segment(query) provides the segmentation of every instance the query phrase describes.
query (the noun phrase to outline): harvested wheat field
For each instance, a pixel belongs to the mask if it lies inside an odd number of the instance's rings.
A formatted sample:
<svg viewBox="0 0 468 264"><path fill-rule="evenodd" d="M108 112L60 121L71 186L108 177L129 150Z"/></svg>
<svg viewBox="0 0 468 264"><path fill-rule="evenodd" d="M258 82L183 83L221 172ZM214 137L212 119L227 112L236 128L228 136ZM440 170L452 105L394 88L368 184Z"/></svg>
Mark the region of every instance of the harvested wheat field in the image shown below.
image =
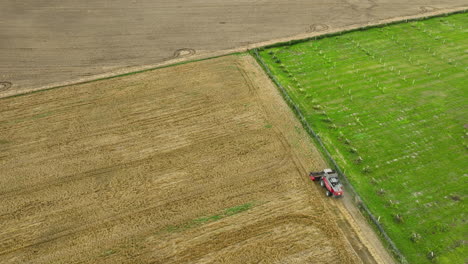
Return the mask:
<svg viewBox="0 0 468 264"><path fill-rule="evenodd" d="M341 200L326 199L322 189L307 180L306 171L322 169L326 166L306 134L275 88L249 55L234 55L220 58L192 63L116 78L2 99L0 105L0 257L0 263L276 263L387 263L392 261L382 248L344 208Z"/></svg>

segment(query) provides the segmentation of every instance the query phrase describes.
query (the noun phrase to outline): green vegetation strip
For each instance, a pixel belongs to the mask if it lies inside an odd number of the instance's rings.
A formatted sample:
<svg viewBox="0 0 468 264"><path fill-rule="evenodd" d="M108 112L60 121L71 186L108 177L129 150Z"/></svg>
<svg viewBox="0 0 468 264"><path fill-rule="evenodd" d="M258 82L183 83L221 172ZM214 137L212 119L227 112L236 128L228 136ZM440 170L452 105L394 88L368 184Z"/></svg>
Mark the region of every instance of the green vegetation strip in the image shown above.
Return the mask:
<svg viewBox="0 0 468 264"><path fill-rule="evenodd" d="M466 246L467 227L466 192L466 160L468 149L468 131L467 84L468 58L466 52L468 45L468 17L465 13L406 23L400 23L385 27L377 27L295 44L260 49L259 55L274 78L286 91L286 99L291 98L293 109L301 116L336 162L385 231L410 263L464 263L468 254Z"/></svg>
<svg viewBox="0 0 468 264"><path fill-rule="evenodd" d="M252 208L255 205L252 203L248 203L244 204L229 208L225 209L224 211L218 214L210 216L205 217L201 217L179 225L173 225L167 226L164 230L164 231L171 232L179 232L184 231L191 228L197 227L204 224L212 222L217 221L226 217L234 215L248 210Z"/></svg>
<svg viewBox="0 0 468 264"><path fill-rule="evenodd" d="M225 209L218 214L210 216L197 218L182 224L176 225L170 225L155 233L155 235L158 235L166 233L182 232L191 228L195 228L208 223L217 221L229 216L231 216L248 210L258 204L256 202L252 202L236 206ZM125 243L116 248L111 248L107 249L100 254L99 257L106 257L112 255L121 251L127 247ZM143 247L144 239L140 237L138 238L130 238L137 244Z"/></svg>

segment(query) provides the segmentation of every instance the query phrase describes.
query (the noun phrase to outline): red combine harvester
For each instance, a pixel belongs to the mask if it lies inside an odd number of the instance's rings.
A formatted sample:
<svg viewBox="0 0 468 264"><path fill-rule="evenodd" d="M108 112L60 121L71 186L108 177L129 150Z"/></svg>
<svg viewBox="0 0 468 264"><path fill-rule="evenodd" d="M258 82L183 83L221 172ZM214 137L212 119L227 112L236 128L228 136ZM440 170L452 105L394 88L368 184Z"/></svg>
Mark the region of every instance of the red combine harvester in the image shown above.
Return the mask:
<svg viewBox="0 0 468 264"><path fill-rule="evenodd" d="M328 196L341 197L343 194L343 187L338 178L338 174L334 171L330 169L324 169L323 171L319 172L310 172L309 176L312 181L320 181L320 185L326 189L326 195Z"/></svg>

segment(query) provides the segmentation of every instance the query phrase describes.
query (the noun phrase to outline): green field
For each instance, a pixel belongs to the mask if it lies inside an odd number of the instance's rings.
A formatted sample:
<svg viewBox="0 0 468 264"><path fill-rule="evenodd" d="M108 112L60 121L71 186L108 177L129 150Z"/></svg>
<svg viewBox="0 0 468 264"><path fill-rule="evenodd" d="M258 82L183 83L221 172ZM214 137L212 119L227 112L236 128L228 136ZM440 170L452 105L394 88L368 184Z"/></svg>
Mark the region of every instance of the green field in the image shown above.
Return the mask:
<svg viewBox="0 0 468 264"><path fill-rule="evenodd" d="M316 131L364 201L410 263L468 263L468 251L466 246L468 234L466 202L467 197L468 107L468 80L467 76L468 56L468 15L464 13L454 15L351 32L306 42L261 49L260 55L272 73L299 107L309 124Z"/></svg>

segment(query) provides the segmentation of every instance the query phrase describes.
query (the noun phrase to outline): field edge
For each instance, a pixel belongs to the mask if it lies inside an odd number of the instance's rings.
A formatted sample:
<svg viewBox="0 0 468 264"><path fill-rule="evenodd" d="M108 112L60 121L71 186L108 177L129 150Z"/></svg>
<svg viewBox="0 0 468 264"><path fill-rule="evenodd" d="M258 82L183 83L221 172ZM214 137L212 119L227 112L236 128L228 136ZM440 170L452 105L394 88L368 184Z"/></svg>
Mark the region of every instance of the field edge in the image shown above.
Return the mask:
<svg viewBox="0 0 468 264"><path fill-rule="evenodd" d="M378 27L393 24L402 23L407 21L428 19L434 17L445 16L458 13L464 13L468 11L468 6L453 8L443 9L412 15L381 20L374 22L370 22L366 24L355 25L324 31L301 34L288 37L250 44L241 47L198 55L192 57L167 60L159 63L148 65L133 67L127 67L106 73L94 75L67 82L61 82L34 88L31 88L18 91L12 90L0 94L0 99L15 97L29 94L37 92L44 91L66 87L74 85L84 84L102 80L110 79L170 67L188 63L232 55L246 53L254 49L277 46L286 45L302 42L316 38L316 39L358 30L362 30L367 28Z"/></svg>
<svg viewBox="0 0 468 264"><path fill-rule="evenodd" d="M293 101L286 90L279 82L271 72L266 64L258 53L258 49L254 49L249 52L255 59L259 65L270 79L274 83L281 95L305 130L307 132L325 161L339 173L347 190L347 194L351 191L353 206L357 207L362 216L366 219L368 223L372 228L375 234L377 234L381 242L386 245L386 249L390 252L394 259L404 264L408 263L405 257L387 234L384 229L379 223L377 219L363 202L359 195L355 190L340 167L333 158L321 140L319 135L315 132L307 122L300 109Z"/></svg>

